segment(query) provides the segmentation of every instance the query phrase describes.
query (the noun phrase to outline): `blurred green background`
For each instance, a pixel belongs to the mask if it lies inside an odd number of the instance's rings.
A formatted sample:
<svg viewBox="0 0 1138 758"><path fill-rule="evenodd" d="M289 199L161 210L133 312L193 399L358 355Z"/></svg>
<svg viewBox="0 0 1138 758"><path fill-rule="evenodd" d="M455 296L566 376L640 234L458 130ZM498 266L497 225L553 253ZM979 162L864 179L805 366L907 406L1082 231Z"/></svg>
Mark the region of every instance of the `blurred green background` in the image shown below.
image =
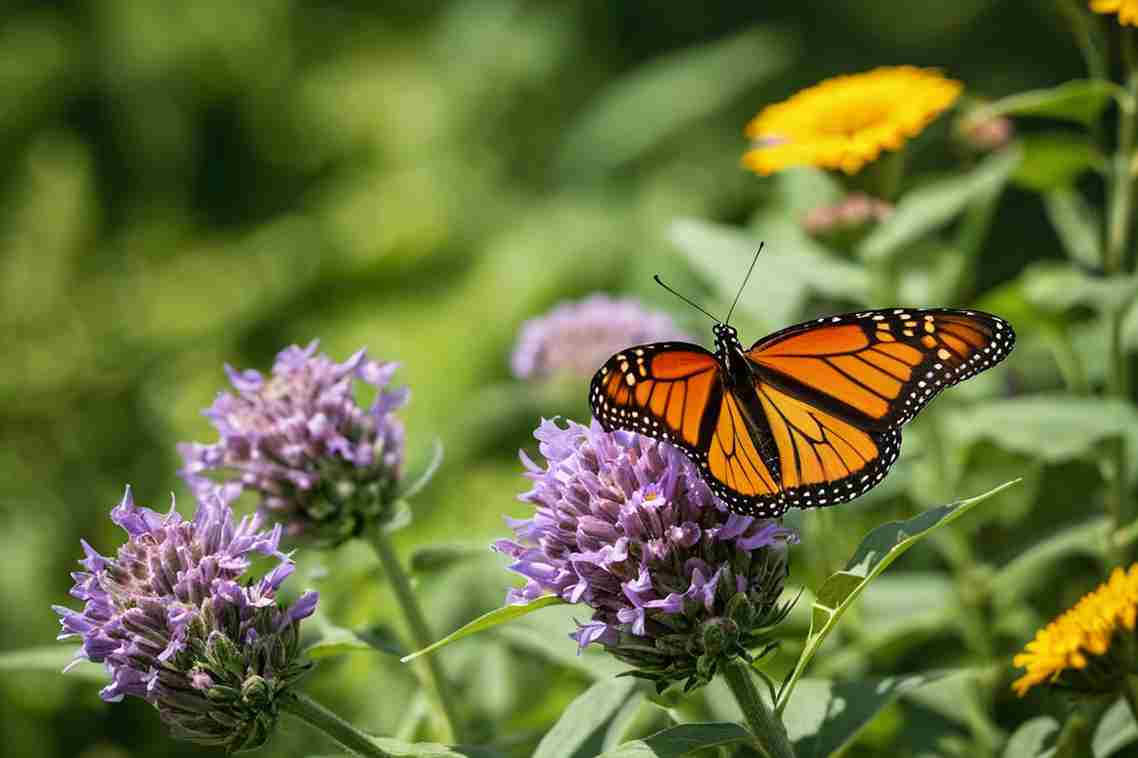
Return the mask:
<svg viewBox="0 0 1138 758"><path fill-rule="evenodd" d="M1085 75L1065 19L1051 0L959 0L913 6L901 0L685 3L488 0L354 2L104 0L6 3L0 28L0 331L3 335L0 412L0 650L46 645L58 631L50 603L64 603L81 536L106 553L121 541L106 515L129 482L141 503L165 509L172 489L186 512L191 500L176 475L175 441L215 438L200 412L224 386L223 363L267 369L280 347L316 338L337 359L365 345L375 357L403 362L397 379L413 388L407 412L410 470L421 468L434 438L443 441L447 457L397 541L405 556L430 543L474 547L464 563L420 566L418 584L437 632L445 632L500 604L511 578L484 545L506 532L501 516L528 513L514 497L526 487L516 455L541 415L585 416L585 385L518 390L507 362L520 323L565 299L599 290L637 294L702 336L707 324L650 283L656 271L718 308L724 297L704 266L681 253L694 218L744 228L767 240L742 325L748 337L848 304L854 264L836 260L827 288L813 289L814 263L754 220L756 209L774 209L786 224L827 190L810 179L761 179L740 169L743 124L763 105L829 75L896 63L937 66L965 83L969 97L996 97ZM993 502L973 529L894 568L907 581L865 597L876 623L855 627L830 650L827 674L880 675L940 664L982 667L987 682L954 711L933 699L896 705L864 733L854 753L916 754L922 749L991 754L1014 726L1050 701L1017 702L1007 690L1007 658L1046 617L1103 577L1094 555L1075 552L1037 575L1070 577L1070 589L1025 589L1002 607L966 594L1026 545L1097 516L1098 471L1082 453L1052 455L979 441L951 456L964 474L931 482L919 463L928 443L917 424L887 491L838 513L795 517L805 544L792 563L792 584L808 583L842 562L872 524L1027 474L1019 493ZM552 609L515 628L446 651L477 741L525 756L573 696L618 666L594 655L575 658L568 614ZM195 747L171 741L146 703L103 704L92 681L35 671L0 676L0 727L6 755L99 757L197 754ZM308 691L367 729L412 740L429 735L408 669L378 654L356 653L328 661L310 680ZM967 299L993 292L992 308L1016 299L1006 288L1030 264L1064 257L1037 194L1012 184L1000 196ZM399 623L375 560L365 546L350 545L335 556L301 552L303 571L290 583L320 588L324 613L345 627ZM969 398L1062 387L1047 324L1035 345L1024 308L1008 315L1026 340L1011 362L945 403L942 419L967 426ZM295 722L285 722L266 755L334 753L334 746ZM983 629L967 629L954 609L975 600ZM733 281L746 261L728 244L721 268ZM714 691L690 707L720 713ZM1103 369L1088 360L1088 387L1102 382ZM934 154L918 170L944 170Z"/></svg>

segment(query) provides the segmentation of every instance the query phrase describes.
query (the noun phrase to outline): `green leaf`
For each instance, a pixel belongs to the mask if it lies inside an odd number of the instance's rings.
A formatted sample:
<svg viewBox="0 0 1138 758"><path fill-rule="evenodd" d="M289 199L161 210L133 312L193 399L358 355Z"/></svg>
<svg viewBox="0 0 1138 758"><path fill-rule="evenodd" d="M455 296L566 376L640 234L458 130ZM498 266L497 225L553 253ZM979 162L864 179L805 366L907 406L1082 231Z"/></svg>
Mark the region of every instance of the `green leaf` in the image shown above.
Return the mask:
<svg viewBox="0 0 1138 758"><path fill-rule="evenodd" d="M612 678L628 670L627 666L595 645L579 651L577 646L567 635L575 626L574 616L580 616L581 609L569 603L552 607L540 614L532 614L495 632L505 641L567 668L575 670L596 681Z"/></svg>
<svg viewBox="0 0 1138 758"><path fill-rule="evenodd" d="M79 649L77 646L49 645L4 652L0 654L0 671L9 672L42 672L58 675L75 660L75 656ZM67 672L66 676L105 683L109 678L103 666L83 659Z"/></svg>
<svg viewBox="0 0 1138 758"><path fill-rule="evenodd" d="M454 543L452 544L437 544L420 546L413 551L409 558L409 564L412 571L416 573L429 573L443 571L450 568L456 564L478 557L486 556L488 549L484 543Z"/></svg>
<svg viewBox="0 0 1138 758"><path fill-rule="evenodd" d="M869 295L869 277L861 267L829 254L806 236L795 219L780 211L770 211L759 224L766 247L761 262L764 278L778 285L764 288L760 296L744 297L738 307L767 326L790 323L811 293L863 303ZM736 228L692 219L681 219L672 224L669 237L698 272L710 282L723 300L729 302L734 296L760 243L760 239Z"/></svg>
<svg viewBox="0 0 1138 758"><path fill-rule="evenodd" d="M1110 531L1110 523L1106 517L1098 517L1087 523L1075 525L1050 536L1020 553L1000 570L992 579L990 588L993 602L999 608L1007 608L1020 601L1040 585L1052 580L1052 575L1046 569L1062 558L1073 554L1099 555L1103 553Z"/></svg>
<svg viewBox="0 0 1138 758"><path fill-rule="evenodd" d="M1093 741L1093 749L1095 758L1107 758L1128 745L1138 741L1138 726L1128 705L1124 699L1120 698L1102 716L1095 731Z"/></svg>
<svg viewBox="0 0 1138 758"><path fill-rule="evenodd" d="M966 444L987 438L1005 449L1034 456L1049 464L1084 457L1092 452L1096 444L1105 439L1116 438L1138 428L1138 417L1133 406L1123 401L1110 398L1079 397L1057 394L1041 394L980 402L961 409L946 419L948 429L956 440Z"/></svg>
<svg viewBox="0 0 1138 758"><path fill-rule="evenodd" d="M1039 192L1043 192L1071 185L1083 172L1105 168L1105 159L1097 147L1088 137L1064 132L1027 135L1019 140L1023 156L1011 179L1020 186Z"/></svg>
<svg viewBox="0 0 1138 758"><path fill-rule="evenodd" d="M731 722L684 723L665 729L642 739L624 743L602 754L599 758L678 758L700 749L729 745L749 740L751 736L747 730L739 724Z"/></svg>
<svg viewBox="0 0 1138 758"><path fill-rule="evenodd" d="M621 708L636 686L636 682L625 677L597 682L571 703L558 721L539 743L532 758L568 758L597 755L596 747L603 738L603 729Z"/></svg>
<svg viewBox="0 0 1138 758"><path fill-rule="evenodd" d="M1046 746L1054 741L1053 737L1058 733L1060 726L1056 720L1049 716L1040 716L1023 723L1012 735L1005 747L1002 758L1035 758L1044 752Z"/></svg>
<svg viewBox="0 0 1138 758"><path fill-rule="evenodd" d="M1033 90L1012 95L980 107L969 116L970 120L981 121L1000 116L1034 116L1074 122L1089 126L1098 120L1111 98L1125 96L1120 87L1112 82L1094 79L1090 80L1074 80L1052 88Z"/></svg>
<svg viewBox="0 0 1138 758"><path fill-rule="evenodd" d="M721 109L761 82L785 70L797 55L797 45L784 33L759 27L724 40L686 49L649 62L613 83L584 112L575 124L570 126L558 162L562 174L590 177L605 174L640 156L662 140L694 121Z"/></svg>
<svg viewBox="0 0 1138 758"><path fill-rule="evenodd" d="M354 631L334 624L322 614L316 613L305 624L306 635L314 629L318 637L304 648L304 652L314 660L355 652L373 652L378 651L397 656L406 655L406 650L392 630L382 625L377 625L358 631Z"/></svg>
<svg viewBox="0 0 1138 758"><path fill-rule="evenodd" d="M874 716L904 692L915 689L945 676L948 672L933 672L881 679L869 679L837 682L825 680L805 679L800 682L797 694L781 715L798 758L819 758L836 754L853 741L863 728L871 722Z"/></svg>
<svg viewBox="0 0 1138 758"><path fill-rule="evenodd" d="M995 152L969 173L931 182L908 192L900 199L893 214L879 224L859 245L859 254L863 259L871 261L888 259L912 243L941 227L963 212L974 199L1000 190L1021 159L1022 151L1012 148Z"/></svg>
<svg viewBox="0 0 1138 758"><path fill-rule="evenodd" d="M1121 337L1124 348L1128 350L1138 350L1138 302L1135 302L1124 316L1121 328Z"/></svg>
<svg viewBox="0 0 1138 758"><path fill-rule="evenodd" d="M1019 283L1028 302L1042 310L1055 313L1060 313L1076 306L1084 306L1107 312L1122 308L1133 301L1138 293L1138 276L1096 276L1067 263L1050 262L1031 265L1020 276Z"/></svg>
<svg viewBox="0 0 1138 758"><path fill-rule="evenodd" d="M1088 204L1077 190L1069 186L1060 186L1052 189L1044 194L1043 201L1049 218L1070 258L1082 266L1095 269L1101 264L1102 254L1102 220L1097 210Z"/></svg>
<svg viewBox="0 0 1138 758"><path fill-rule="evenodd" d="M399 491L398 498L404 500L410 499L420 492L431 480L441 465L444 457L444 448L441 441L437 438L432 441L430 458L426 462L421 472L416 476L408 479L411 483Z"/></svg>
<svg viewBox="0 0 1138 758"><path fill-rule="evenodd" d="M783 712L793 692L795 684L823 642L862 591L893 562L917 542L936 530L957 520L970 510L1018 481L1013 480L981 495L951 504L930 509L906 521L883 524L866 535L843 571L830 575L817 593L812 609L811 627L802 652L788 681L779 695L778 710Z"/></svg>
<svg viewBox="0 0 1138 758"><path fill-rule="evenodd" d="M384 751L395 758L495 758L499 755L496 751L481 747L449 746L437 743L412 743L388 737L371 737L371 741Z"/></svg>
<svg viewBox="0 0 1138 758"><path fill-rule="evenodd" d="M564 600L557 596L550 595L541 597L525 604L508 605L485 614L436 642L427 647L401 658L401 662L406 663L421 656L432 652L466 637L508 622L526 615L542 608L552 605L563 604Z"/></svg>

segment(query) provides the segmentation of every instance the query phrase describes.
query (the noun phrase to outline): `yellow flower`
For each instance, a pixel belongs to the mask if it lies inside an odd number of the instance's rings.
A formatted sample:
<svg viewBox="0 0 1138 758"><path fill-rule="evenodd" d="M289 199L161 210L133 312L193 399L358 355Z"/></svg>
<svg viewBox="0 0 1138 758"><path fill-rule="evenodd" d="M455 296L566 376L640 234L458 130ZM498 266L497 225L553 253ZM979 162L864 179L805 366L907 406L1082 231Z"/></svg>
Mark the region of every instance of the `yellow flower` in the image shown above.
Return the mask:
<svg viewBox="0 0 1138 758"><path fill-rule="evenodd" d="M1110 689L1113 682L1125 676L1133 666L1133 661L1112 662L1104 659L1111 650L1112 641L1119 648L1124 647L1116 637L1125 632L1134 633L1138 611L1138 562L1127 571L1116 567L1108 581L1084 597L1075 605L1038 632L1022 653L1013 658L1013 665L1026 669L1027 673L1012 684L1021 697L1032 687L1043 682L1059 683L1076 689L1102 691Z"/></svg>
<svg viewBox="0 0 1138 758"><path fill-rule="evenodd" d="M855 173L878 157L882 150L899 150L909 138L921 132L938 114L953 104L963 87L959 82L945 78L938 71L908 66L879 68L865 73L834 77L799 92L787 100L764 108L747 126L745 133L755 144L744 156L743 164L761 175L769 175L790 166L809 165Z"/></svg>
<svg viewBox="0 0 1138 758"><path fill-rule="evenodd" d="M1089 8L1096 13L1105 14L1116 13L1120 24L1134 26L1138 25L1138 0L1091 0Z"/></svg>

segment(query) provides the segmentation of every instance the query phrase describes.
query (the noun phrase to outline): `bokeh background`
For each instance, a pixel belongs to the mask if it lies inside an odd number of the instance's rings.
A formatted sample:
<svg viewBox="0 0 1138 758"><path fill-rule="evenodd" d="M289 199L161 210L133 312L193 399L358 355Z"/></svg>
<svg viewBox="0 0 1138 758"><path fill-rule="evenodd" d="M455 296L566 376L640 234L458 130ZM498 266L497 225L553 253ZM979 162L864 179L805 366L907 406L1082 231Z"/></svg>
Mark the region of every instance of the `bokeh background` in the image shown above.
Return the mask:
<svg viewBox="0 0 1138 758"><path fill-rule="evenodd" d="M64 602L82 536L107 553L121 538L106 516L130 482L140 502L164 509L173 490L185 512L192 504L176 472L176 441L214 438L200 411L224 385L223 363L266 369L278 348L316 338L337 359L365 345L375 357L401 361L398 380L413 389L406 413L411 471L422 467L436 438L446 450L442 468L414 503L415 522L397 536L438 633L499 605L512 579L486 545L507 532L501 517L528 512L514 497L526 487L516 455L542 414L586 418L585 383L523 388L509 374L509 356L521 323L561 301L599 291L637 295L702 336L707 322L650 283L656 271L718 310L726 297L709 270L736 281L746 255L726 244L720 262L684 251L695 218L768 242L739 324L749 337L850 304L842 289L861 269L836 259L821 290L810 284L820 270L787 230L769 235L755 215L792 227L823 185L760 178L740 168L744 123L763 105L825 77L891 63L936 66L965 83L968 97L992 98L1085 75L1065 17L1051 0L971 0L913 5L899 0L694 3L488 0L350 2L102 0L6 3L0 26L0 356L0 651L48 645L58 629L49 604ZM938 665L972 667L976 676L936 695L899 701L863 732L851 755L994 754L1012 728L1041 708L1062 713L1061 702L1011 696L1009 658L1038 624L1104 577L1093 543L1078 542L997 598L972 592L1027 545L1099 518L1102 495L1092 444L1052 455L975 438L949 455L959 475L929 474L927 441L917 425L885 491L833 514L794 516L805 541L792 563L792 584L808 584L844 562L860 535L875 523L1026 475L1020 490L985 504L973 523L904 559L825 653L821 674L886 675ZM444 652L477 741L525 756L574 695L619 666L596 656L575 656L568 611L553 610ZM200 753L169 738L145 703L103 704L92 680L35 671L7 671L0 679L0 729L6 755L109 758ZM378 653L352 653L326 662L306 685L311 693L367 729L412 740L430 735L408 668ZM974 283L957 301L917 304L1000 306L1028 266L1064 257L1038 195L1014 181L1003 190L977 259ZM325 615L344 627L400 626L375 559L364 545L351 545L334 555L304 554L296 584L319 588ZM1007 314L1025 339L1009 365L938 401L965 414L972 399L1064 387L1051 322L1024 323L1026 308ZM334 746L295 722L285 722L266 755L334 753ZM1072 358L1093 389L1106 369L1078 338ZM912 170L935 172L956 160L943 137ZM730 710L713 687L685 707L714 715ZM795 613L776 671L791 661L806 615ZM458 547L438 561L421 548L439 543Z"/></svg>

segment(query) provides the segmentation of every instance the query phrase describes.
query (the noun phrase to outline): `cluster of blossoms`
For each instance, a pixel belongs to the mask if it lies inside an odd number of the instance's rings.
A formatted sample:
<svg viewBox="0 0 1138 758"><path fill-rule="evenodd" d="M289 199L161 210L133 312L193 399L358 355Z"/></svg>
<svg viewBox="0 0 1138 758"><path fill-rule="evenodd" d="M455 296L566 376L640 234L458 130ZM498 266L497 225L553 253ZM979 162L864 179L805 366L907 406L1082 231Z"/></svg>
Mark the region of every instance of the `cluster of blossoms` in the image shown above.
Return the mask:
<svg viewBox="0 0 1138 758"><path fill-rule="evenodd" d="M280 527L262 532L258 517L247 517L234 525L230 508L215 495L200 504L192 520L185 520L172 509L166 516L135 505L128 489L123 501L111 511L111 517L130 537L113 558L104 557L83 541L85 571L74 573L72 596L85 602L81 612L56 605L63 631L59 639L82 638L79 658L104 663L113 681L100 692L104 700L117 701L128 695L143 698L155 706L175 737L233 750L257 747L265 742L277 718L279 706L293 684L309 667L299 660L298 623L314 611L318 594L306 592L286 610L277 605L275 594L294 566L279 550ZM254 553L279 558L281 562L258 582L240 583Z"/></svg>
<svg viewBox="0 0 1138 758"><path fill-rule="evenodd" d="M963 87L959 82L945 78L938 71L908 66L878 68L865 73L835 77L800 91L789 99L766 107L747 125L745 133L754 145L743 157L743 165L762 175L769 175L792 166L805 165L856 173L865 165L877 159L883 150L896 151L956 101Z"/></svg>
<svg viewBox="0 0 1138 758"><path fill-rule="evenodd" d="M524 322L511 361L512 373L519 379L544 379L561 375L588 377L614 353L629 346L650 342L686 338L671 318L663 312L646 310L634 299L615 299L603 294L596 294L580 301L562 303L543 316Z"/></svg>
<svg viewBox="0 0 1138 758"><path fill-rule="evenodd" d="M822 237L860 231L873 224L881 222L890 216L894 209L891 204L863 193L856 192L843 197L837 204L814 207L802 217L802 227L809 234L816 237Z"/></svg>
<svg viewBox="0 0 1138 758"><path fill-rule="evenodd" d="M710 491L686 457L672 446L629 432L604 432L595 421L590 428L570 421L564 428L545 420L534 433L547 464L544 469L521 454L535 486L520 498L537 506L533 518L510 521L517 540L499 540L494 547L515 559L510 569L527 578L525 586L509 591L507 603L522 603L552 592L570 603L582 602L593 609L593 617L572 635L581 647L595 642L634 667L634 674L655 681L660 689L681 679L689 689L709 682L720 664L762 644L764 632L782 619L790 605L778 604L787 572L787 545L798 540L795 533L774 522L730 513Z"/></svg>
<svg viewBox="0 0 1138 758"><path fill-rule="evenodd" d="M1075 605L1038 632L1022 653L1013 658L1014 665L1027 670L1013 685L1020 697L1037 684L1045 683L1088 694L1116 693L1121 689L1126 676L1138 670L1138 638L1135 634L1138 617L1138 564L1133 564L1128 571L1118 568L1113 571L1108 581L1086 595Z"/></svg>
<svg viewBox="0 0 1138 758"><path fill-rule="evenodd" d="M288 532L335 544L360 533L370 523L381 522L390 515L403 458L404 430L393 412L407 401L407 389L386 389L398 364L370 361L362 349L340 364L317 352L316 340L303 349L294 345L278 353L269 378L253 370L226 369L236 393L221 393L206 413L221 436L215 444L186 443L178 446L185 465L180 472L200 500L217 489L228 502L245 490L259 494L261 511L285 524ZM364 410L354 396L356 379L375 388L375 400Z"/></svg>

